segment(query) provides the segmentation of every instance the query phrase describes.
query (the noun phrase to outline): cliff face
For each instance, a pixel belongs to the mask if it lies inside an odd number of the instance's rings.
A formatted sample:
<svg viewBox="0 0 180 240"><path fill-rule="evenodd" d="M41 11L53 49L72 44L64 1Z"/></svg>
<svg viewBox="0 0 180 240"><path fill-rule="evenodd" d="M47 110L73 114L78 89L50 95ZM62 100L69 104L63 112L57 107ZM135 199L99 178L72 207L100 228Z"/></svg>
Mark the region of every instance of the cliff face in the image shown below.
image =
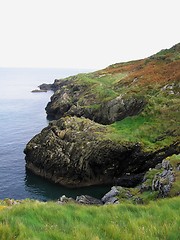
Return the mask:
<svg viewBox="0 0 180 240"><path fill-rule="evenodd" d="M81 74L63 79L55 80L54 84L41 86L50 88L55 91L51 99L46 108L48 119L57 119L51 122L47 128L43 129L41 133L35 136L27 145L25 150L26 158L26 166L37 174L63 185L70 186L84 186L96 184L113 183L117 183L126 186L132 186L137 184L142 178L144 173L151 167L153 167L164 158L175 153L179 153L179 131L178 127L179 115L180 44L179 44L168 50L164 50L149 58L137 61L125 63L115 64L105 69L96 72L85 74Z"/></svg>
<svg viewBox="0 0 180 240"><path fill-rule="evenodd" d="M142 177L142 173L150 167L159 162L165 157L172 153L176 153L178 148L177 143L168 148L164 148L154 152L145 153L137 143L117 143L114 141L106 139L107 127L93 122L93 121L83 118L71 117L67 117L53 122L39 134L32 139L27 145L25 151L27 163L27 168L44 177L57 183L71 187L77 187L98 184L118 184L130 186L136 185Z"/></svg>
<svg viewBox="0 0 180 240"><path fill-rule="evenodd" d="M49 119L58 119L64 116L75 116L88 118L102 124L109 124L122 119L128 116L132 116L138 114L143 108L145 104L145 100L143 96L137 97L131 96L127 98L123 96L114 90L108 89L110 87L103 83L98 83L99 77L102 82L105 80L111 81L112 77L106 76L101 79L101 75L97 75L89 74L86 76L85 74L81 74L74 77L71 77L68 79L56 81L56 88L58 89L52 97L46 108L47 115Z"/></svg>
<svg viewBox="0 0 180 240"><path fill-rule="evenodd" d="M110 124L116 121L121 120L126 117L139 114L144 108L149 101L149 99L164 90L165 94L163 95L171 95L176 94L179 86L178 83L180 77L179 68L179 44L178 44L169 50L164 50L149 58L137 61L125 63L115 64L105 69L96 72L85 74L81 74L64 79L56 80L55 81L51 88L56 90L46 108L47 116L51 119L58 119L63 116L82 116L103 124Z"/></svg>

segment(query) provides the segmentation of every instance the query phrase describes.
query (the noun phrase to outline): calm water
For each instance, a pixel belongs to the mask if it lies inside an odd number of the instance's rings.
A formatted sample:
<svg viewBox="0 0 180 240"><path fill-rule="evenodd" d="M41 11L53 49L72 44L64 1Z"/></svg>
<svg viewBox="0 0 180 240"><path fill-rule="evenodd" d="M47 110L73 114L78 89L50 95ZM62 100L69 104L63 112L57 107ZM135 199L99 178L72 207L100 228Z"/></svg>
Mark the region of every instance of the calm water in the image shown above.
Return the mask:
<svg viewBox="0 0 180 240"><path fill-rule="evenodd" d="M51 90L46 93L31 93L31 90L35 89L42 83L52 83L54 79L69 76L83 71L82 70L68 69L16 69L0 68L0 199L7 198L21 199L30 198L44 200L56 199L63 195L75 197L81 194L88 194L95 197L100 197L109 190L109 187L92 187L77 189L69 189L51 183L39 177L34 175L25 169L25 164L23 151L27 142L36 134L40 132L48 123L46 119L46 114L44 109L52 94Z"/></svg>

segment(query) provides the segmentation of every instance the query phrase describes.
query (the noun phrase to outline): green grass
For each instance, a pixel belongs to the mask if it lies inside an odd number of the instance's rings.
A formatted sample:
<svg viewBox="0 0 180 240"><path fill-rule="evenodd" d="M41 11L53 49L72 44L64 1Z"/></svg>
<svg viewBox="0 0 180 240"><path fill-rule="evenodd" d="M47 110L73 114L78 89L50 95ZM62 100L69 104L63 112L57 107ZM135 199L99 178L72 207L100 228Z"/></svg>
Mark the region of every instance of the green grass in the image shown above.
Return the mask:
<svg viewBox="0 0 180 240"><path fill-rule="evenodd" d="M180 154L177 155L175 154L171 156L166 158L166 160L170 161L170 163L175 169L179 164L180 166Z"/></svg>
<svg viewBox="0 0 180 240"><path fill-rule="evenodd" d="M145 117L141 115L137 115L139 116L128 117L109 126L109 130L105 137L110 139L114 141L120 142L124 141L125 142L140 142L144 150L156 150L157 148L161 148L169 145L178 138L175 136L167 136L163 137L167 129L167 125L161 121L157 120L159 119ZM161 136L160 140L157 139Z"/></svg>
<svg viewBox="0 0 180 240"><path fill-rule="evenodd" d="M100 75L95 73L81 74L76 75L78 76L78 77L76 81L80 83L80 84L85 83L92 85L93 84L97 84L108 87L113 87L111 86L125 77L127 76L127 73L119 73L111 75L112 74L102 74Z"/></svg>
<svg viewBox="0 0 180 240"><path fill-rule="evenodd" d="M102 75L104 74L99 75L98 76L96 72L94 73L82 74L78 74L76 79L76 83L83 84L87 85L87 90L89 94L93 94L94 98L95 98L94 101L103 101L104 102L112 99L119 95L117 91L118 90L113 89L113 86L127 75L126 73L121 73L110 75L112 74L108 74Z"/></svg>
<svg viewBox="0 0 180 240"><path fill-rule="evenodd" d="M171 66L167 67L164 62L157 60L152 65L152 61L149 57L147 60L147 64L137 65L136 68L126 68L129 64L124 64L124 70L122 70L123 64L118 65L118 64L106 69L92 73L83 74L79 74L74 77L73 78L76 84L85 86L84 91L79 97L78 105L83 108L88 112L88 108L92 114L97 113L100 108L100 115L101 113L103 104L104 104L120 95L124 102L135 99L141 99L146 103L141 113L136 116L128 117L120 121L114 123L107 127L108 131L104 138L118 142L129 143L140 143L144 151L154 151L169 146L178 140L180 133L178 126L180 123L180 118L179 109L180 101L178 96L179 88L178 75L175 79L172 74L176 75L177 69L175 64ZM163 50L152 57L158 57L162 55L169 56L170 53L173 58L179 53L179 45L177 45L173 49ZM172 71L170 77L168 73L172 68L174 66L174 72ZM118 68L119 65L119 70L114 72L109 70ZM127 107L125 103L124 110ZM131 61L130 66L133 65ZM136 61L133 63L136 65ZM73 77L69 77L70 80Z"/></svg>
<svg viewBox="0 0 180 240"><path fill-rule="evenodd" d="M170 196L172 196L172 197L177 195L179 193L180 195L180 171L177 170L175 173L175 182L174 182L170 191ZM171 156L166 159L169 160L172 167L177 169L177 168L180 164L180 154L176 155L175 154Z"/></svg>
<svg viewBox="0 0 180 240"><path fill-rule="evenodd" d="M180 49L180 45L179 43L177 44L171 48L169 49L164 49L157 53L151 57L152 59L152 57L157 59L161 59L163 60L168 58L169 59L175 60L180 59L180 55L179 53Z"/></svg>
<svg viewBox="0 0 180 240"><path fill-rule="evenodd" d="M180 103L176 93L179 91L178 83L174 83L173 88L174 94L169 94L169 90L163 90L164 84L166 83L156 82L150 84L138 85L139 81L133 83L132 79L128 82L127 80L128 72L111 74L102 74L95 72L96 73L83 74L79 74L76 81L82 84L88 84L87 91L88 91L87 96L90 96L90 99L94 99L92 104L91 100L85 107L98 110L103 102L105 102L115 98L120 95L122 95L124 100L129 99L145 99L146 104L143 110L139 115L125 118L125 119L116 122L107 127L109 131L104 137L118 142L140 142L145 151L153 151L170 145L178 140L179 133L178 124L180 124L179 105ZM84 96L82 96L82 103L84 99Z"/></svg>
<svg viewBox="0 0 180 240"><path fill-rule="evenodd" d="M1 240L11 240L15 239L20 240L61 240L59 239L71 240L75 239L82 240L97 240L124 239L128 240L143 239L147 240L154 239L179 239L180 225L180 202L179 198L175 198L171 199L167 199L156 202L152 202L146 206L128 204L110 205L100 207L72 205L59 205L55 203L25 202L22 204L0 210L0 232Z"/></svg>
<svg viewBox="0 0 180 240"><path fill-rule="evenodd" d="M143 111L137 116L127 117L125 119L116 122L108 126L109 131L105 137L114 141L121 142L140 142L144 150L148 151L155 150L168 146L175 142L179 140L180 130L177 126L180 124L179 105L179 99L175 96L167 95L161 92L156 96L146 96L149 100Z"/></svg>

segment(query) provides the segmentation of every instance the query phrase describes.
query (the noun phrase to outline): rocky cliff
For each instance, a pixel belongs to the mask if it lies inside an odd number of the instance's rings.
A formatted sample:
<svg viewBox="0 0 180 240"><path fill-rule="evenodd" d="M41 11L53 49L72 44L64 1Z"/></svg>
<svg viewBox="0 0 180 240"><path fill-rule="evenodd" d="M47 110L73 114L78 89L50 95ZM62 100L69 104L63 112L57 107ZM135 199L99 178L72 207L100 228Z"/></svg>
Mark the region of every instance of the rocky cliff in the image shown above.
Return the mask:
<svg viewBox="0 0 180 240"><path fill-rule="evenodd" d="M26 157L26 166L35 173L44 177L54 182L71 187L87 186L89 185L115 183L124 186L133 186L139 183L142 179L146 171L160 162L166 157L180 152L179 143L179 112L180 48L180 43L170 49L162 51L146 59L125 63L115 64L110 66L105 69L91 73L81 74L63 79L55 80L54 84L41 86L41 89L46 88L54 89L54 94L51 99L46 108L48 118L53 121L27 144L25 151Z"/></svg>

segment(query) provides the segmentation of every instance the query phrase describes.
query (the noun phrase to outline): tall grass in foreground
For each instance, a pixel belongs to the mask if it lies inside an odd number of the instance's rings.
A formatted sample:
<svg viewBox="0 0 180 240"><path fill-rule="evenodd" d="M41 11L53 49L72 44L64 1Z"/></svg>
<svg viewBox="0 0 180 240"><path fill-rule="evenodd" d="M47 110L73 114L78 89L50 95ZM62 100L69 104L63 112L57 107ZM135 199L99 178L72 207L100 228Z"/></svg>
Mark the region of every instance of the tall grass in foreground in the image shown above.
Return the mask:
<svg viewBox="0 0 180 240"><path fill-rule="evenodd" d="M58 240L62 239L69 240L75 239L82 240L97 240L99 239L104 240L121 239L125 240L142 239L167 239L178 240L180 236L180 198L172 198L150 203L150 204L144 206L127 204L113 205L108 205L99 207L95 206L63 205L59 205L56 203L44 203L27 201L19 205L5 208L0 210L0 240L11 240L15 239L22 240L28 239L35 240Z"/></svg>

